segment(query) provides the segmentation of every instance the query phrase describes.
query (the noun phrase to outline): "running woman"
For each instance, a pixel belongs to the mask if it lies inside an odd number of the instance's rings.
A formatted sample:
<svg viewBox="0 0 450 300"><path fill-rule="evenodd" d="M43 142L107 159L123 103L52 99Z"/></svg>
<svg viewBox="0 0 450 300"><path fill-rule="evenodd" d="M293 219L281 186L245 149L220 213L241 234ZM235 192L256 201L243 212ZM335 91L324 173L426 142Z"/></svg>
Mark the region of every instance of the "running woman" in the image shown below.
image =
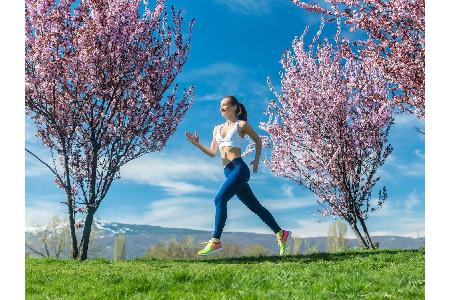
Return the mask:
<svg viewBox="0 0 450 300"><path fill-rule="evenodd" d="M185 132L186 138L207 155L214 157L219 149L224 167L224 174L226 179L214 200L215 204L215 227L212 239L201 243L206 244L205 248L198 252L198 255L207 255L223 251L222 245L220 239L227 217L227 202L235 195L253 212L264 222L269 226L276 236L279 248L279 255L281 256L286 254L291 242L292 232L280 228L272 215L266 208L262 206L253 193L248 183L250 176L250 169L241 157L241 145L246 133L255 141L256 147L255 159L249 164L253 166L253 172L256 173L258 168L262 144L260 138L247 121L247 114L244 105L237 100L234 96L226 96L222 98L220 105L220 111L226 122L214 127L211 146L208 148L200 143L197 131L193 134Z"/></svg>

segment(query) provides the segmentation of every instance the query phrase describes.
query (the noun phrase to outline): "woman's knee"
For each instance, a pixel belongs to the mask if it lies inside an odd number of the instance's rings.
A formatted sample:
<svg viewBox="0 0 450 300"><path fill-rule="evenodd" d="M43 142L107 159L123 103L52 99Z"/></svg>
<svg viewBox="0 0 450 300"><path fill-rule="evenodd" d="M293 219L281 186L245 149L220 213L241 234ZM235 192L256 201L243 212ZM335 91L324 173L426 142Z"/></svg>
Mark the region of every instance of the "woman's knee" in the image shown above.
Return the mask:
<svg viewBox="0 0 450 300"><path fill-rule="evenodd" d="M218 207L222 207L226 206L226 202L224 197L221 195L217 195L214 199L215 206Z"/></svg>

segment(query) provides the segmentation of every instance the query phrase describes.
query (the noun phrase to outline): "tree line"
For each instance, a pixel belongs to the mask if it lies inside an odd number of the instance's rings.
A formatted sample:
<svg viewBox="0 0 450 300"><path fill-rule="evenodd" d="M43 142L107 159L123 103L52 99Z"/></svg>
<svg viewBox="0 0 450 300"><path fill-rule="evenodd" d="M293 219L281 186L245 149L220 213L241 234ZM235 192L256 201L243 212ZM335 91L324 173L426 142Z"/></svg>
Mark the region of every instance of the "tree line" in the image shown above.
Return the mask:
<svg viewBox="0 0 450 300"><path fill-rule="evenodd" d="M142 257L153 258L184 259L202 259L250 256L267 256L272 255L268 249L257 243L252 243L244 246L239 244L228 242L223 244L224 251L212 257L202 257L197 254L200 248L199 243L190 234L179 240L173 237L166 241L158 243L148 248ZM26 256L60 258L67 258L70 251L70 233L68 227L62 219L55 215L47 224L34 224L36 229L33 238L27 235L25 243L26 251ZM345 237L347 231L346 224L338 220L329 225L327 240L327 251L331 253L340 251L348 248L348 242ZM319 253L318 245L309 240L298 237L293 237L292 245L288 250L287 254L292 255ZM113 258L115 261L126 260L126 254L127 242L126 235L120 233L115 235L113 247ZM101 235L102 231L94 226L92 231L91 240L92 244L91 255L100 256L105 247L97 243Z"/></svg>

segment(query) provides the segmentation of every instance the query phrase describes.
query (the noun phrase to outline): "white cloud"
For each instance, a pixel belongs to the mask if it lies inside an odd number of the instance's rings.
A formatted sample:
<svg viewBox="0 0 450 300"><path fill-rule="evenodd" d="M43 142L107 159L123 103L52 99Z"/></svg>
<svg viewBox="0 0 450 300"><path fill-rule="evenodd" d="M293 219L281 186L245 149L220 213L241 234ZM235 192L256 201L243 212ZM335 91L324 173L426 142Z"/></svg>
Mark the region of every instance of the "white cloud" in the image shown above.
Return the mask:
<svg viewBox="0 0 450 300"><path fill-rule="evenodd" d="M419 119L414 115L407 113L399 113L401 114L396 114L394 117L394 124L398 126L416 127L423 128L425 123L423 119Z"/></svg>
<svg viewBox="0 0 450 300"><path fill-rule="evenodd" d="M37 138L34 136L35 132L34 129L35 131L34 125L31 119L27 117L26 119L25 117L25 142L28 143L35 142L33 141Z"/></svg>
<svg viewBox="0 0 450 300"><path fill-rule="evenodd" d="M195 98L199 101L219 101L224 95L240 95L246 99L253 98L263 99L272 95L264 79L260 81L252 79L257 71L240 66L236 64L225 62L218 62L199 68L189 70L179 75L178 79L183 82L191 82L194 80L203 82L207 84L213 92L207 93L203 95L199 95Z"/></svg>
<svg viewBox="0 0 450 300"><path fill-rule="evenodd" d="M394 199L388 199L383 205L381 209L371 213L367 222L371 235L378 235L383 233L385 235L397 235L402 236L417 237L417 231L424 232L425 223L424 218L424 211L417 208L423 203L423 197L420 197L414 189L404 200ZM372 202L376 202L378 199L372 199Z"/></svg>
<svg viewBox="0 0 450 300"><path fill-rule="evenodd" d="M403 201L395 200L390 200L384 203L382 209L371 213L366 223L368 227L371 236L382 235L391 235L411 237L423 236L425 227L424 216L423 211L417 210L417 207L423 203L423 199L418 195L416 191L412 191ZM328 229L333 220L328 217L323 217L319 215L315 218L311 219L299 219L295 220L293 225L290 221L286 229L293 231L294 236L308 237L321 236L327 236ZM356 238L350 226L347 223L347 238ZM372 199L372 202L376 202L378 199Z"/></svg>
<svg viewBox="0 0 450 300"><path fill-rule="evenodd" d="M416 230L418 231L410 231L398 232L394 233L389 231L382 231L384 230L379 231L375 231L371 233L371 236L397 236L413 238L423 238L425 234L425 232L423 228L421 229Z"/></svg>
<svg viewBox="0 0 450 300"><path fill-rule="evenodd" d="M420 204L421 201L420 200L416 193L416 191L414 191L410 194L409 194L406 200L405 204L406 210L410 211L411 210L419 204Z"/></svg>
<svg viewBox="0 0 450 300"><path fill-rule="evenodd" d="M399 215L399 216L384 220L384 221L372 224L368 224L369 232L371 236L380 235L390 235L410 237L416 238L418 235L422 237L424 236L425 229L425 225L424 218L420 216L412 217L407 217Z"/></svg>
<svg viewBox="0 0 450 300"><path fill-rule="evenodd" d="M197 96L196 101L217 101L221 100L224 95L223 93L213 92L215 93L211 93L203 95Z"/></svg>
<svg viewBox="0 0 450 300"><path fill-rule="evenodd" d="M294 196L293 190L293 186L292 186L288 184L283 184L281 187L281 188L283 192L286 197L291 198Z"/></svg>
<svg viewBox="0 0 450 300"><path fill-rule="evenodd" d="M298 208L309 207L317 205L317 201L311 198L288 198L286 199L265 199L260 202L268 209L271 210L283 210L294 209Z"/></svg>
<svg viewBox="0 0 450 300"><path fill-rule="evenodd" d="M42 147L39 143L38 139L35 135L35 127L33 122L30 117L26 116L25 121L25 146L28 148L33 147L33 149L28 149L37 155L47 163L50 162L50 157L44 154ZM35 176L50 175L51 173L48 168L31 155L25 151L25 176L28 177ZM34 148L40 148L37 150Z"/></svg>
<svg viewBox="0 0 450 300"><path fill-rule="evenodd" d="M188 70L184 73L180 74L181 79L185 78L189 80L190 78L195 77L195 78L199 77L203 77L208 78L216 76L223 76L227 74L238 74L247 75L248 71L247 69L235 64L226 62L217 62L219 63L214 63L206 66L195 69Z"/></svg>
<svg viewBox="0 0 450 300"><path fill-rule="evenodd" d="M67 206L59 202L65 201L64 196L52 195L48 195L35 198L28 200L25 206L25 217L26 227L31 227L35 225L40 224L40 225L49 223L49 222L54 215L58 215L60 218L64 218L68 217L67 210Z"/></svg>
<svg viewBox="0 0 450 300"><path fill-rule="evenodd" d="M235 12L247 15L253 14L256 15L261 15L265 14L270 13L271 7L271 3L274 1L268 0L216 0L216 2L222 4L226 6L231 10Z"/></svg>
<svg viewBox="0 0 450 300"><path fill-rule="evenodd" d="M52 174L50 170L35 158L28 154L27 155L25 159L25 176L27 177L40 176L46 175L48 176Z"/></svg>
<svg viewBox="0 0 450 300"><path fill-rule="evenodd" d="M373 212L370 212L370 217L390 217L394 216L395 213L399 213L398 212L395 207L394 209L392 202L393 203L391 199L389 199L385 202L384 202L381 208ZM378 201L378 199L373 197L370 201L370 207L375 208Z"/></svg>
<svg viewBox="0 0 450 300"><path fill-rule="evenodd" d="M415 155L424 160L425 158L424 151L417 149L414 151Z"/></svg>
<svg viewBox="0 0 450 300"><path fill-rule="evenodd" d="M214 230L215 207L213 198L173 197L153 201L145 208L143 213L125 213L121 211L113 210L109 212L101 211L101 217L112 221L133 224L145 224L179 228L187 228L210 231ZM413 212L412 208L417 206L414 192L407 198L410 204L405 205L394 204L387 202L383 210L372 213L366 223L372 236L379 235L391 235L417 237L417 232L424 232L424 219L422 214ZM248 232L272 234L272 232L260 219L234 196L227 204L227 221L224 228L224 232ZM308 219L293 219L281 220L274 215L277 221L285 229L291 230L294 236L307 237L327 236L329 226L334 220L329 217L323 217L319 215ZM264 200L260 203L270 211L282 210L290 208L315 205L314 201L306 199L289 199L285 200L275 199ZM346 238L355 238L354 234L348 224Z"/></svg>
<svg viewBox="0 0 450 300"><path fill-rule="evenodd" d="M209 204L208 201L195 198L171 198L152 202L149 206L148 211L138 218L141 222L168 227L177 227L199 229L207 228L214 220L213 201L211 200Z"/></svg>
<svg viewBox="0 0 450 300"><path fill-rule="evenodd" d="M156 225L167 227L187 228L205 230L214 230L215 209L214 198L215 192L208 197L176 196L162 199L154 200L144 209L142 213L118 211L114 210L101 212L101 217L107 219L117 222ZM250 210L239 200L237 196L233 196L227 204L227 220L224 231L235 231L252 232L271 233L271 230ZM306 198L270 199L259 199L262 205L270 211L280 211L315 205L315 200ZM256 228L253 224L260 224Z"/></svg>
<svg viewBox="0 0 450 300"><path fill-rule="evenodd" d="M25 122L25 146L26 148L52 167L54 166L49 148L43 146L42 142L39 138L35 136L36 132L35 126L31 118L26 115ZM25 176L28 177L49 176L53 176L50 170L43 164L33 156L24 150L25 160ZM62 168L56 159L56 167L58 172L62 173Z"/></svg>
<svg viewBox="0 0 450 300"><path fill-rule="evenodd" d="M289 179L284 180L287 182L280 185L275 184L275 187L270 189L277 193L275 198L260 197L253 187L252 183L255 179L251 179L250 184L256 196L263 206L270 210L280 211L285 210L308 207L317 206L317 201L314 196L308 197L299 197L295 195L295 189L297 187L290 184ZM267 175L263 175L262 178L264 179L259 182L260 185L267 185L267 180L273 180L273 176Z"/></svg>
<svg viewBox="0 0 450 300"><path fill-rule="evenodd" d="M388 235L411 237L423 236L424 234L425 225L423 217L417 216L409 216L407 217L399 215L395 217L386 218L381 221L375 221L373 217L369 219L365 222L371 236ZM298 226L287 227L286 229L291 230L294 236L307 237L327 236L329 226L334 221L331 219L319 222L315 219L308 219L306 220L297 220L295 221ZM355 239L356 237L350 226L346 222L347 226L347 231L345 237Z"/></svg>
<svg viewBox="0 0 450 300"><path fill-rule="evenodd" d="M192 181L216 181L222 179L224 176L221 171L213 161L208 161L192 157L188 158L180 154L156 153L133 160L120 169L120 174L123 179L139 183L143 183L155 186L161 187L170 194L177 195L200 192L216 192L214 190L199 184L192 183Z"/></svg>
<svg viewBox="0 0 450 300"><path fill-rule="evenodd" d="M186 228L204 230L214 230L215 211L214 198L180 197L173 197L153 201L147 206L142 214L131 213L125 214L121 212L102 213L102 218L108 219L117 222L133 224L144 224L161 226L165 227ZM227 229L230 222L234 222L239 219L244 219L254 214L247 209L236 199L228 201L227 210L227 221L226 225Z"/></svg>
<svg viewBox="0 0 450 300"><path fill-rule="evenodd" d="M390 217L392 218L400 216L407 216L416 215L417 213L415 208L423 202L422 197L418 197L416 190L409 193L405 200L393 199L388 198L384 204L383 204L382 208L369 214L374 217ZM371 206L374 207L378 200L376 197L371 200ZM424 212L419 212L422 214Z"/></svg>
<svg viewBox="0 0 450 300"><path fill-rule="evenodd" d="M28 152L24 151L25 155L25 177L32 177L45 176L53 178L53 173L49 170L50 169ZM59 163L57 156L55 156L55 164L53 161L49 150L45 148L41 145L32 145L32 147L26 149L30 150L33 153L43 161L53 168L55 168L56 163L56 169L59 174L63 174L63 167Z"/></svg>
<svg viewBox="0 0 450 300"><path fill-rule="evenodd" d="M329 226L334 221L330 219L328 221L313 219L299 219L294 221L297 227L292 226L291 228L285 228L293 232L293 236L298 237L310 237L327 236ZM347 228L347 233L345 237L351 237L351 233Z"/></svg>
<svg viewBox="0 0 450 300"><path fill-rule="evenodd" d="M413 151L417 159L411 160L411 159L405 162L392 154L386 159L385 165L381 167L378 171L378 175L385 179L391 179L395 177L390 173L394 173L396 177L399 173L405 176L424 176L425 169L423 152L417 149ZM389 172L386 167L394 168L394 172Z"/></svg>
<svg viewBox="0 0 450 300"><path fill-rule="evenodd" d="M397 163L395 166L399 171L402 175L411 176L424 176L425 167L423 162L413 162L415 163L403 164Z"/></svg>
<svg viewBox="0 0 450 300"><path fill-rule="evenodd" d="M241 224L228 224L227 222L226 227L226 231L224 228L224 231L231 232L245 232L250 233L269 234L273 234L273 232L268 227L264 225L259 227L254 227L244 226Z"/></svg>

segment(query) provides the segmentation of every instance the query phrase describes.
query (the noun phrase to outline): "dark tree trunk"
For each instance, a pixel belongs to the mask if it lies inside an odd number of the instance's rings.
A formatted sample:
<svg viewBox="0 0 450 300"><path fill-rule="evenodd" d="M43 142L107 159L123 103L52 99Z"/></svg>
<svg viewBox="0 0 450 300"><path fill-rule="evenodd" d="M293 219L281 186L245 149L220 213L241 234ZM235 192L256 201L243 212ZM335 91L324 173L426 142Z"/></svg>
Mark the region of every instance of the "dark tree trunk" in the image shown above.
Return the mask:
<svg viewBox="0 0 450 300"><path fill-rule="evenodd" d="M365 234L366 240L370 248L374 249L376 247L373 244L369 234L366 226L365 223L364 219L360 217L358 217L358 219L360 222L362 227Z"/></svg>
<svg viewBox="0 0 450 300"><path fill-rule="evenodd" d="M93 144L93 156L92 167L90 177L89 191L88 212L85 220L83 233L80 244L79 249L79 260L83 261L87 259L87 255L91 228L93 221L94 214L96 210L95 206L96 194L95 188L96 186L98 154L98 149L95 142L95 134L94 129L91 125L91 140Z"/></svg>
<svg viewBox="0 0 450 300"><path fill-rule="evenodd" d="M85 221L83 233L80 244L79 251L79 261L83 261L87 259L87 256L89 241L91 230L91 228L93 221L95 210L88 210L88 213Z"/></svg>
<svg viewBox="0 0 450 300"><path fill-rule="evenodd" d="M68 196L69 219L70 226L70 230L72 245L72 258L77 260L79 251L78 250L78 246L76 234L75 229L75 221L73 211L73 209L70 196L69 198Z"/></svg>
<svg viewBox="0 0 450 300"><path fill-rule="evenodd" d="M70 177L70 171L65 143L63 143L64 164L66 181L66 186L67 202L69 214L69 222L70 230L72 245L72 258L77 259L79 253L77 240L75 228L75 223L72 199L72 189Z"/></svg>
<svg viewBox="0 0 450 300"><path fill-rule="evenodd" d="M364 248L369 248L369 247L364 239L361 234L356 224L356 222L352 223L350 223L352 229L355 234L356 237L360 243L360 245L366 247Z"/></svg>

